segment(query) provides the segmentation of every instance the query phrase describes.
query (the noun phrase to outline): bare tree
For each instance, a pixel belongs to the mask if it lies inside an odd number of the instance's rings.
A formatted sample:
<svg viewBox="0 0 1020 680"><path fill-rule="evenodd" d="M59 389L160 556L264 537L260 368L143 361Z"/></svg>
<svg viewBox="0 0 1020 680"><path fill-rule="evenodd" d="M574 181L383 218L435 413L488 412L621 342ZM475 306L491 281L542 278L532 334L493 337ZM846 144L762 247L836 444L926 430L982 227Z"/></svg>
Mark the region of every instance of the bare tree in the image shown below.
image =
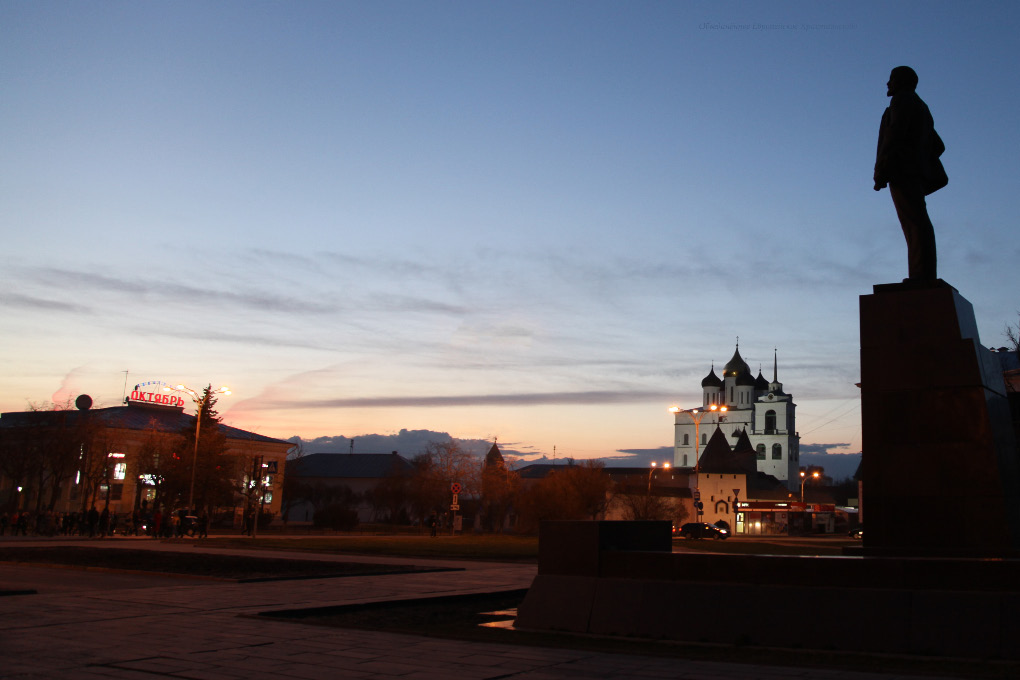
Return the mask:
<svg viewBox="0 0 1020 680"><path fill-rule="evenodd" d="M175 432L167 431L161 428L157 421L152 419L147 427L144 441L138 453L137 461L140 473L155 490L155 497L153 501L154 508L165 503L166 489L166 479L174 457L180 446L180 436Z"/></svg>
<svg viewBox="0 0 1020 680"><path fill-rule="evenodd" d="M512 463L508 465L505 460L499 459L493 462L483 465L481 473L481 498L480 517L483 528L490 531L498 531L502 529L512 506L513 500L519 489L520 483L519 475L512 467Z"/></svg>
<svg viewBox="0 0 1020 680"><path fill-rule="evenodd" d="M616 494L616 501L622 505L625 518L629 520L672 520L673 510L672 505L666 497L646 493L638 493Z"/></svg>
<svg viewBox="0 0 1020 680"><path fill-rule="evenodd" d="M600 461L587 460L578 465L571 464L553 471L536 484L521 489L514 500L519 512L519 527L524 531L535 531L542 520L598 519L604 512L612 497L612 482Z"/></svg>
<svg viewBox="0 0 1020 680"><path fill-rule="evenodd" d="M307 486L298 481L297 475L289 474L297 469L300 460L306 455L303 442L299 441L289 452L284 464L283 475L283 483L281 489L281 518L285 525L288 521L290 511L296 504L309 499L305 498Z"/></svg>
<svg viewBox="0 0 1020 680"><path fill-rule="evenodd" d="M1020 357L1020 322L1015 326L1010 326L1008 323L1005 327L1004 333L1009 343L1010 349ZM1018 316L1020 316L1020 312L1018 312Z"/></svg>
<svg viewBox="0 0 1020 680"><path fill-rule="evenodd" d="M423 525L426 518L433 513L442 513L448 508L451 500L451 487L453 483L460 483L463 495L477 495L479 488L479 472L477 458L462 449L456 441L446 442L433 442L428 444L425 450L411 460L412 470L408 486L410 505L415 518Z"/></svg>

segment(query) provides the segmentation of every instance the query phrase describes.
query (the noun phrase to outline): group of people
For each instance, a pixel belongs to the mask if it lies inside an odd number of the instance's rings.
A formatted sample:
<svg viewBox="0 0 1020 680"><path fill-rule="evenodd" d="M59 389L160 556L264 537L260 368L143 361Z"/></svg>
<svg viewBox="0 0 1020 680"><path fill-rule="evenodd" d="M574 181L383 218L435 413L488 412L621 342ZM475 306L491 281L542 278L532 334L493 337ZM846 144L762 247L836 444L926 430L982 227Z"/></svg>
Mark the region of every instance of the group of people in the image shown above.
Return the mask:
<svg viewBox="0 0 1020 680"><path fill-rule="evenodd" d="M28 512L0 513L0 536L7 535L9 531L11 536L27 536L32 519L31 513ZM36 532L38 528L34 527L32 531Z"/></svg>
<svg viewBox="0 0 1020 680"><path fill-rule="evenodd" d="M129 534L134 523L104 507L101 512L93 505L90 510L78 512L56 512L52 510L34 513L28 510L0 514L0 535L25 536L31 535L50 536L62 535L67 536L105 537L119 531Z"/></svg>
<svg viewBox="0 0 1020 680"><path fill-rule="evenodd" d="M165 513L158 509L153 514L136 510L129 514L112 512L107 507L100 511L93 505L89 510L77 512L62 512L47 511L35 513L27 510L4 513L0 513L0 536L77 536L93 538L103 538L120 534L127 536L149 535L155 538L172 538L192 535L203 538L208 536L208 517L204 512L195 518L184 509Z"/></svg>

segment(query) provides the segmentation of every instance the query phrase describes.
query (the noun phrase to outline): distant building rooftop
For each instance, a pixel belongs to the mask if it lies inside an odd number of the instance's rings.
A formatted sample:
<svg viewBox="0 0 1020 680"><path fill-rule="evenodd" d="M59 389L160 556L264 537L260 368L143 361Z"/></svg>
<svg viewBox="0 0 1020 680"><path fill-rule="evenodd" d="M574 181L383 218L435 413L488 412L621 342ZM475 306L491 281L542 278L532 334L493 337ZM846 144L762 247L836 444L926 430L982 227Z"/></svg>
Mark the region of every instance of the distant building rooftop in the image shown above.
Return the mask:
<svg viewBox="0 0 1020 680"><path fill-rule="evenodd" d="M165 432L179 432L194 422L196 416L184 413L183 407L135 402L130 402L122 406L84 410L38 411L9 412L0 414L0 428L18 428L23 427L63 425L74 426L89 418L108 427L132 430L143 431L154 427ZM220 423L219 429L228 439L281 444L292 444L288 441L273 438Z"/></svg>

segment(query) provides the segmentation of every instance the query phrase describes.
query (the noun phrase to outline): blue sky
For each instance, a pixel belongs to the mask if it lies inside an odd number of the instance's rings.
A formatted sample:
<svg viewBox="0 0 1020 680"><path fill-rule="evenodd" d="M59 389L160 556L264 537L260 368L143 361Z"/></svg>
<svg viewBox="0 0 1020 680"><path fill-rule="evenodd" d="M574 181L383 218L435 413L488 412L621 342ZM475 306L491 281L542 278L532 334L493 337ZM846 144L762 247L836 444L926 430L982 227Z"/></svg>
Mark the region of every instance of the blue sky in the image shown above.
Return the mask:
<svg viewBox="0 0 1020 680"><path fill-rule="evenodd" d="M463 2L0 2L0 411L89 392L100 406L117 404L129 386L149 380L232 387L219 406L227 422L275 436L330 437L424 429L501 442L524 453L584 458L670 445L670 405L696 405L710 364L727 362L739 335L742 357L768 374L777 348L780 379L796 399L802 443L860 451L858 297L906 275L906 251L888 194L871 190L875 143L890 68L911 64L945 146L950 185L928 199L939 245L939 274L973 303L984 345L1004 345L1003 327L1018 318L1018 98L1020 6L1015 3Z"/></svg>

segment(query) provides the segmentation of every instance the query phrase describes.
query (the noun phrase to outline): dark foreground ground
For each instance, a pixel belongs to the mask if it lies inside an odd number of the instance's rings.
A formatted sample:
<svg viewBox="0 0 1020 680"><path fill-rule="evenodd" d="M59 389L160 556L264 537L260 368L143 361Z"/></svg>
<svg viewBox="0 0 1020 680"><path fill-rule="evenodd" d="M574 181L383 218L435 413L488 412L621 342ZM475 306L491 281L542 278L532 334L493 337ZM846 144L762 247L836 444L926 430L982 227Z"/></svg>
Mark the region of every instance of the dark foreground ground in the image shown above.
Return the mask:
<svg viewBox="0 0 1020 680"><path fill-rule="evenodd" d="M0 547L0 561L13 564L58 566L82 569L95 569L158 573L227 580L241 583L274 580L327 578L351 576L410 573L436 570L408 564L382 564L289 559L224 554L120 549L116 550L84 546L36 547Z"/></svg>
<svg viewBox="0 0 1020 680"><path fill-rule="evenodd" d="M270 622L312 625L321 629L342 629L422 636L481 644L494 643L513 646L614 655L621 659L633 656L675 659L677 663L723 663L775 669L775 677L789 677L790 669L801 669L796 677L850 677L859 672L881 677L1020 678L1020 665L1014 663L839 653L726 645L698 645L639 640L531 633L512 629L514 612L527 590L504 587L498 592L444 595L438 592L420 598L405 591L398 598L321 607L306 601L237 613L246 618ZM30 565L42 570L103 571L115 574L173 574L207 582L224 581L248 583L374 575L400 579L397 574L413 575L449 570L449 566L424 568L409 565L335 561L327 562L259 556L121 549L115 550L83 546L0 546L0 563ZM832 625L834 634L838 634L838 612L833 612L832 622L810 625ZM15 598L31 608L33 596Z"/></svg>
<svg viewBox="0 0 1020 680"><path fill-rule="evenodd" d="M331 627L394 632L471 641L523 645L694 660L803 668L808 678L812 669L837 669L868 673L941 677L1014 679L1020 677L1020 663L961 660L845 653L796 649L773 649L748 646L694 644L562 634L534 633L513 629L512 624L516 608L526 594L526 589L507 592L360 605L274 612L267 615L271 618Z"/></svg>

